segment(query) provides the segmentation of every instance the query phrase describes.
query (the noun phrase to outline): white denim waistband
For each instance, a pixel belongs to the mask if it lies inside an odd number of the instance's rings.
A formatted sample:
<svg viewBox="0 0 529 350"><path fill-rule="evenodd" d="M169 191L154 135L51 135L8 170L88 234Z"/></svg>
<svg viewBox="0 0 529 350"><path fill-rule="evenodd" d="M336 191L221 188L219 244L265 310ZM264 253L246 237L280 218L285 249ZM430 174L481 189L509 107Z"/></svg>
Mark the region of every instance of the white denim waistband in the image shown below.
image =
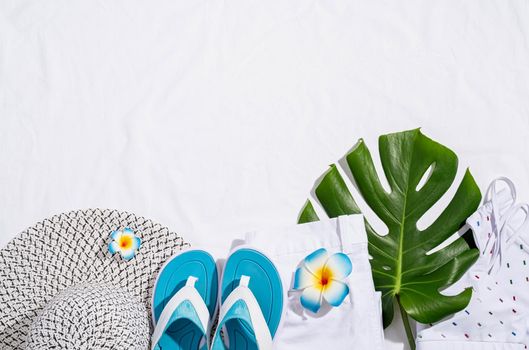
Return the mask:
<svg viewBox="0 0 529 350"><path fill-rule="evenodd" d="M266 247L270 253L277 256L302 252L313 250L323 247L340 250L345 253L349 253L353 251L358 252L359 248L367 253L367 236L364 224L364 217L361 215L349 215L317 222L263 230L256 232L251 232L246 234L246 241L250 241L254 245L258 247Z"/></svg>

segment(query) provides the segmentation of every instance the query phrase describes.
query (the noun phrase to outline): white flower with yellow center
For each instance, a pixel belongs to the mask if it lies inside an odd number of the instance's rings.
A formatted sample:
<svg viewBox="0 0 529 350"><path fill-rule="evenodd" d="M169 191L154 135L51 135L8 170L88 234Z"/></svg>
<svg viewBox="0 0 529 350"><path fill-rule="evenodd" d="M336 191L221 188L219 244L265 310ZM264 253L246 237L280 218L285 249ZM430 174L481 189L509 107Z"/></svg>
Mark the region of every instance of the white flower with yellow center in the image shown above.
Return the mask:
<svg viewBox="0 0 529 350"><path fill-rule="evenodd" d="M122 230L118 230L112 231L111 236L112 241L110 243L108 247L109 252L112 254L119 252L123 259L127 261L131 260L135 256L136 252L141 246L141 239L135 235L133 230L127 227Z"/></svg>
<svg viewBox="0 0 529 350"><path fill-rule="evenodd" d="M296 270L294 278L294 289L301 291L300 301L303 307L315 313L319 311L324 300L333 307L338 307L349 293L349 288L345 281L352 271L352 263L348 256L342 253L337 253L330 256L325 248L321 248L312 253L305 258L300 267Z"/></svg>

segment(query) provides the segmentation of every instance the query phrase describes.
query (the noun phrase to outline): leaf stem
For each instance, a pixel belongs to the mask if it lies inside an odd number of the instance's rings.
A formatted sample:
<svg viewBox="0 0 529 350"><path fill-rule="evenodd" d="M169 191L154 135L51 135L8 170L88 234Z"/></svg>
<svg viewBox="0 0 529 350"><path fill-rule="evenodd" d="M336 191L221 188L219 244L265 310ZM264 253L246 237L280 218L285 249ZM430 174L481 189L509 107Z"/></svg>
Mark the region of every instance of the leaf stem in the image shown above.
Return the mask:
<svg viewBox="0 0 529 350"><path fill-rule="evenodd" d="M416 348L415 339L410 324L407 312L405 310L402 305L401 305L399 296L397 295L396 297L399 308L404 326L406 333L407 339L411 350L415 350Z"/></svg>

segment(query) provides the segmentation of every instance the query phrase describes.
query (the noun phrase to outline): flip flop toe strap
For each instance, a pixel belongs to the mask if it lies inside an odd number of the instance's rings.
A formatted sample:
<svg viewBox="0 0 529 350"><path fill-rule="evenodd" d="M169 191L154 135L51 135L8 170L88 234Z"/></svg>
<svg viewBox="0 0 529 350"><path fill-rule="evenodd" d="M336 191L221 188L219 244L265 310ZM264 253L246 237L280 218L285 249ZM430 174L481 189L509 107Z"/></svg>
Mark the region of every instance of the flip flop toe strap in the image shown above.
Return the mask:
<svg viewBox="0 0 529 350"><path fill-rule="evenodd" d="M225 326L228 321L233 320L238 320L253 330L256 344L260 350L268 350L272 349L272 337L267 323L257 300L251 290L248 286L250 277L246 276L241 276L239 286L230 293L221 307L219 318L220 321L214 336L211 349L214 350L223 350L228 349L224 343L220 334L221 329Z"/></svg>
<svg viewBox="0 0 529 350"><path fill-rule="evenodd" d="M151 350L162 350L159 344L160 339L170 326L174 324L178 320L185 319L196 325L205 336L208 330L209 314L208 309L202 297L195 288L196 277L191 276L186 280L186 285L179 290L169 301L164 308L157 322L152 337ZM203 347L207 350L207 344Z"/></svg>

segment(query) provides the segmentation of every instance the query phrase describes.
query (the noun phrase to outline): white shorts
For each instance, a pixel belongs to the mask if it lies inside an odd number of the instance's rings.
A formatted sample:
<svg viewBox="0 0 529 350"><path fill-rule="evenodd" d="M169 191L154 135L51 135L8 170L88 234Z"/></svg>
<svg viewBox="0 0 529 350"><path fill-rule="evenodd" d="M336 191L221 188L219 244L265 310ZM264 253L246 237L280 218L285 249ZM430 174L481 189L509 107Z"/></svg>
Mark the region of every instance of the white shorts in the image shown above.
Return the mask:
<svg viewBox="0 0 529 350"><path fill-rule="evenodd" d="M371 273L363 215L351 215L328 220L250 233L246 235L246 243L260 250L271 258L279 272L288 298L285 302L285 308L281 326L274 339L274 349L331 349L335 350L356 348L361 349L383 349L384 345L380 293L375 292ZM326 248L330 253L343 252L351 259L353 266L352 272L347 281L349 288L349 295L340 306L333 308L323 315L311 316L304 312L301 306L298 293L292 290L294 273L297 267L304 258L319 248Z"/></svg>

